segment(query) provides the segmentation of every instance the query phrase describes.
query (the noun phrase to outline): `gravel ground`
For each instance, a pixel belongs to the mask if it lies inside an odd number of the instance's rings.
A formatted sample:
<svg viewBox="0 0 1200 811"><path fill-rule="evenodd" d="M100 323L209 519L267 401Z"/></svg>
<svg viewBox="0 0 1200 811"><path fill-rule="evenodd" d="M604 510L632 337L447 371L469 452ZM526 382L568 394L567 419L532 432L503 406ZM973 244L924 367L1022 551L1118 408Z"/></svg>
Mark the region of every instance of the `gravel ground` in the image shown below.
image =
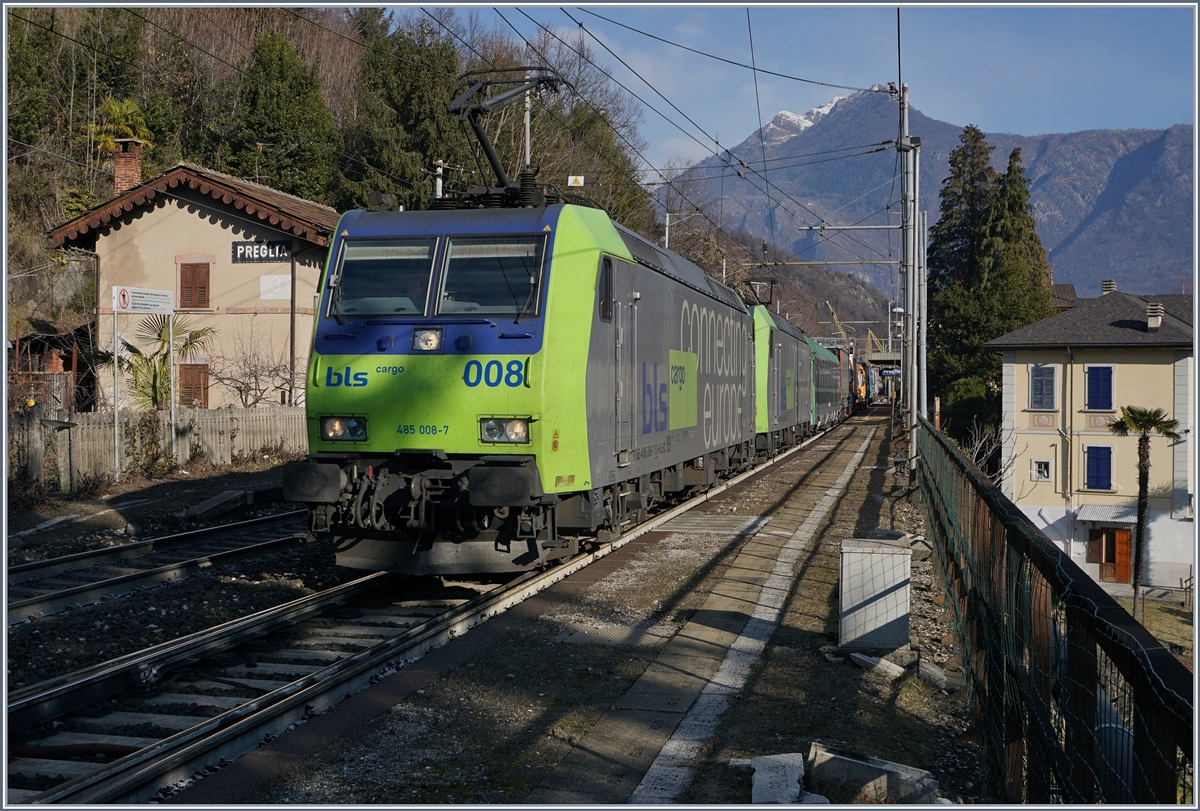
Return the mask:
<svg viewBox="0 0 1200 811"><path fill-rule="evenodd" d="M521 803L655 658L656 648L573 643L565 630L631 627L674 632L700 607L736 552L737 542L723 548L719 536L673 534L639 552L635 560L575 598L555 605L538 620L508 635L487 653L439 678L362 729L294 768L246 799L253 803ZM881 435L840 501L807 566L803 566L787 610L745 695L734 700L699 766L697 777L682 801L691 804L741 804L750 802L750 780L730 772L729 759L803 750L815 739L932 771L949 797L971 802L977 754L966 732L966 706L957 696L936 690L911 674L892 684L847 663L832 664L825 656L836 640L836 552L839 541L881 527L921 533L920 512L888 465L892 452ZM712 513L760 516L778 502L847 429L842 430L707 506ZM943 662L950 652L939 648L947 629L937 622L926 565L914 567L914 642L924 656Z"/></svg>
<svg viewBox="0 0 1200 811"><path fill-rule="evenodd" d="M192 528L293 509L297 506L283 502L251 506L200 524L184 519L185 510L227 490L256 490L280 486L281 466L295 457L268 454L236 466L215 467L206 463L196 463L153 479L131 476L92 491L76 495L36 492L9 482L6 510L8 566L170 534ZM53 519L65 519L37 532L27 532Z"/></svg>
<svg viewBox="0 0 1200 811"><path fill-rule="evenodd" d="M213 570L181 580L150 588L51 617L44 617L8 627L6 659L9 690L78 670L331 587L364 574L334 566L332 547L324 543L315 543Z"/></svg>

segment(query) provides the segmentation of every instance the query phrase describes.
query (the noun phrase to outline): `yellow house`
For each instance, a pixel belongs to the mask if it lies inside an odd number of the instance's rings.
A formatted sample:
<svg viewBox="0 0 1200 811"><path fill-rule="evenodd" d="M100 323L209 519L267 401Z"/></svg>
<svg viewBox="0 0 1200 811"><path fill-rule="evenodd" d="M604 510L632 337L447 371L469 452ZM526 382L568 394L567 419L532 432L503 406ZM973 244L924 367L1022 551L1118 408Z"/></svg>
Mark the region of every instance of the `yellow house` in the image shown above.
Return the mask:
<svg viewBox="0 0 1200 811"><path fill-rule="evenodd" d="M97 347L109 351L113 345L114 288L135 288L169 292L172 306L191 329L214 327L218 333L206 352L178 365L176 380L177 401L184 406L201 408L254 404L254 399L297 404L303 399L303 382L312 330L316 286L339 215L334 209L257 184L184 162L143 183L139 141L123 140L114 159L114 198L50 231L52 246L89 252L94 255L98 304ZM135 344L139 316L119 311L115 326L120 339ZM101 400L113 403L113 378L100 374ZM119 389L116 400L125 408L127 394Z"/></svg>
<svg viewBox="0 0 1200 811"><path fill-rule="evenodd" d="M1100 582L1131 583L1131 543L1136 520L1138 437L1116 437L1107 427L1124 406L1160 408L1179 422L1180 441L1155 436L1150 442L1149 519L1144 561L1145 585L1179 589L1190 575L1195 555L1193 418L1195 378L1193 355L1193 297L1189 295L1136 296L1116 291L1114 283L1105 281L1102 297L1077 300L1072 308L984 344L986 349L1003 352L1003 459L1009 464L1001 484L1003 492L1078 565Z"/></svg>

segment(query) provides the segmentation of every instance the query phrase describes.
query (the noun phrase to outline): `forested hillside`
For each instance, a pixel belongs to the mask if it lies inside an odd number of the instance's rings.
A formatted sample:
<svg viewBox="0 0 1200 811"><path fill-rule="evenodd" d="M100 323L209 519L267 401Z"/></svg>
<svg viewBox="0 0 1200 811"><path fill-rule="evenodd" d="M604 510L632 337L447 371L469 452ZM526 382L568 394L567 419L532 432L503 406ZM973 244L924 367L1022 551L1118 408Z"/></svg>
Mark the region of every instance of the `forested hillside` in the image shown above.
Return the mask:
<svg viewBox="0 0 1200 811"><path fill-rule="evenodd" d="M662 228L648 192L636 182L641 108L605 77L582 40L565 41L544 30L530 43L483 24L473 12L369 9L105 8L8 8L8 294L10 321L63 329L85 322L96 297L74 265L50 251L45 232L111 196L113 138L143 139L144 176L150 177L181 161L192 162L344 210L366 206L372 191L391 196L407 209L424 208L434 196L434 166L446 162L446 182L478 186L491 181L486 162L463 124L446 110L450 100L465 87L455 78L468 71L507 67L517 79L526 65L551 65L565 80L556 93L542 93L531 106L533 163L540 165L539 181L564 189L569 175L586 176L585 194L625 225L656 238ZM516 103L485 119L503 164L514 174L524 160L523 105ZM720 238L720 253L744 261L748 251L727 235ZM808 310L828 297L818 291ZM705 268L720 272L720 259Z"/></svg>

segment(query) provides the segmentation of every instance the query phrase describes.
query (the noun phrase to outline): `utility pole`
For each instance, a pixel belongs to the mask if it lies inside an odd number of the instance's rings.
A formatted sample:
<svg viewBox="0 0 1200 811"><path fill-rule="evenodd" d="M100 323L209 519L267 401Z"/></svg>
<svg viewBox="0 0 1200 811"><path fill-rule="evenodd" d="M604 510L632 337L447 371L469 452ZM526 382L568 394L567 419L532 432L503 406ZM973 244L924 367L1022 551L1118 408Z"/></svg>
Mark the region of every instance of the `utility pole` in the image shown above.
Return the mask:
<svg viewBox="0 0 1200 811"><path fill-rule="evenodd" d="M900 88L901 134L897 147L902 157L903 192L902 221L903 253L904 257L901 271L905 292L902 384L908 409L907 426L909 434L908 465L910 481L916 476L916 441L917 415L922 412L919 396L918 356L923 354L924 318L919 314L924 282L917 277L923 274L923 267L918 260L918 206L917 201L920 139L911 137L909 131L908 89L906 84Z"/></svg>

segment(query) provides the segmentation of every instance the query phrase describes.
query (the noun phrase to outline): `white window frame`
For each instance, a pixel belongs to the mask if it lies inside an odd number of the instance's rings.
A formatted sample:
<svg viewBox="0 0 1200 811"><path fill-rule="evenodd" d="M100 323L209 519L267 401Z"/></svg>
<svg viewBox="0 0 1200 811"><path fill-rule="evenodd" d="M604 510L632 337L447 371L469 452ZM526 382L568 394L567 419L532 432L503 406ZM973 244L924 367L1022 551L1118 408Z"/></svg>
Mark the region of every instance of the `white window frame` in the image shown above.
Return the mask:
<svg viewBox="0 0 1200 811"><path fill-rule="evenodd" d="M1084 364L1084 384L1083 388L1084 402L1084 408L1080 410L1087 412L1106 413L1114 413L1118 410L1116 404L1116 393L1117 387L1116 364L1106 363L1098 364ZM1113 390L1112 395L1112 403L1110 407L1106 409L1092 408L1088 402L1089 384L1089 379L1088 377L1090 370L1096 368L1107 368L1111 370L1111 381Z"/></svg>
<svg viewBox="0 0 1200 811"><path fill-rule="evenodd" d="M1057 412L1058 410L1061 377L1058 364L1046 363L1029 363L1027 375L1028 393L1027 402L1029 411L1046 412ZM1049 408L1044 406L1034 407L1033 402L1033 378L1035 369L1051 369L1053 374L1053 387L1052 404Z"/></svg>
<svg viewBox="0 0 1200 811"><path fill-rule="evenodd" d="M1036 482L1049 482L1053 480L1053 467L1052 460L1044 459L1031 459L1030 480ZM1038 476L1038 465L1046 465L1046 476Z"/></svg>

